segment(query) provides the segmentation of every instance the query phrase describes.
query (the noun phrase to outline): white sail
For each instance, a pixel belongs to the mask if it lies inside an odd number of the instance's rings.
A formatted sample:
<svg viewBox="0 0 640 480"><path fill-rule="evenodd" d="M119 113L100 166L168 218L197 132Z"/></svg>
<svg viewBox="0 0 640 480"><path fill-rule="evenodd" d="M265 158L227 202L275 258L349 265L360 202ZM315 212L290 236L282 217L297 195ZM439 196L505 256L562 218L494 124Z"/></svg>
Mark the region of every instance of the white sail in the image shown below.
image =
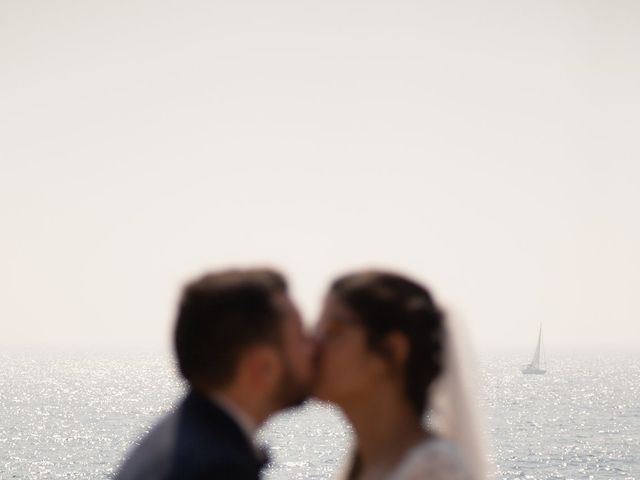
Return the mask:
<svg viewBox="0 0 640 480"><path fill-rule="evenodd" d="M547 373L545 369L541 367L541 325L539 331L538 339L535 351L531 362L522 369L522 374L542 374Z"/></svg>
<svg viewBox="0 0 640 480"><path fill-rule="evenodd" d="M540 367L540 361L541 339L541 325L540 327L538 339L538 340L535 352L533 358L531 362L531 366L537 369L541 368Z"/></svg>

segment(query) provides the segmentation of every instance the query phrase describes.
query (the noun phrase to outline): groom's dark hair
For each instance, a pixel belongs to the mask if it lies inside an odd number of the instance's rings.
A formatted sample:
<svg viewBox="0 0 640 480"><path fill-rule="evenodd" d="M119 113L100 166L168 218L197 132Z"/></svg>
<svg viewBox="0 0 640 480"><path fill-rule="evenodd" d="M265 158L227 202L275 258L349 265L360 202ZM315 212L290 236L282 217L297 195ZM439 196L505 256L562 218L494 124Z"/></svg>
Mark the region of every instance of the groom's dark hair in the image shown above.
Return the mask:
<svg viewBox="0 0 640 480"><path fill-rule="evenodd" d="M263 343L279 344L281 337L280 313L273 301L273 295L287 293L287 284L283 275L271 269L247 269L243 270L229 270L209 273L189 283L184 289L178 310L174 335L174 341L179 369L183 377L193 385L204 385L214 388L223 387L233 380L239 358L248 347Z"/></svg>

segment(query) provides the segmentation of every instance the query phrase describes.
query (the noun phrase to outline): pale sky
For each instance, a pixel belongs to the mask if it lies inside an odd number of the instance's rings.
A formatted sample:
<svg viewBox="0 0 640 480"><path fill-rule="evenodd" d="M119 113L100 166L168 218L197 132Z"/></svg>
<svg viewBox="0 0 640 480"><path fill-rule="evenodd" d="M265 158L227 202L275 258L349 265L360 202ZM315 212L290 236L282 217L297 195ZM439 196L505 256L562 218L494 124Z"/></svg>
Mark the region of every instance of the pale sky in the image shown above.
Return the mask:
<svg viewBox="0 0 640 480"><path fill-rule="evenodd" d="M209 268L260 263L283 268L310 324L314 323L326 284L335 275L355 267L380 266L408 272L427 282L441 302L464 318L476 348L532 348L541 321L548 348L640 348L640 3L614 1L327 1L253 2L117 0L107 1L1 0L0 13L0 346L23 347L168 347L177 293L185 281Z"/></svg>

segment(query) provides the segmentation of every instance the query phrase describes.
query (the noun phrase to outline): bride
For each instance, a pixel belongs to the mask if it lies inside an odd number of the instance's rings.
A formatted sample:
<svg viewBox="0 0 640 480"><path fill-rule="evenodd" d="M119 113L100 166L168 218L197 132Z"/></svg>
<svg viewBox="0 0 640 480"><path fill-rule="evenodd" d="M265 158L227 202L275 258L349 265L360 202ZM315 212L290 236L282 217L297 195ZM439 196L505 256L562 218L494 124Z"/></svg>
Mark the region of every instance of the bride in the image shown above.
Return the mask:
<svg viewBox="0 0 640 480"><path fill-rule="evenodd" d="M380 271L362 271L343 276L331 285L318 326L319 347L318 358L318 379L313 393L317 398L334 403L341 408L353 427L356 437L354 454L343 478L362 480L412 480L422 479L445 480L476 480L485 478L483 455L459 356L454 341L458 335L433 300L427 289L411 279L392 273Z"/></svg>

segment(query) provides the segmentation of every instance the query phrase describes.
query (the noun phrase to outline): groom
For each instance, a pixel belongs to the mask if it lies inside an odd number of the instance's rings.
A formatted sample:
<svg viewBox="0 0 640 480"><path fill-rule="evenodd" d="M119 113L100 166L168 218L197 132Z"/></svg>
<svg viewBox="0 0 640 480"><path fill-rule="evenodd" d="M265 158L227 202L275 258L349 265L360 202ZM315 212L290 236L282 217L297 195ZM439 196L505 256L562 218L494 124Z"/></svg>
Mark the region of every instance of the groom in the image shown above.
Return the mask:
<svg viewBox="0 0 640 480"><path fill-rule="evenodd" d="M116 480L205 480L256 480L266 459L253 442L253 436L257 428L274 412L303 402L308 393L311 377L312 343L304 334L300 315L288 295L286 281L282 275L272 270L251 269L223 271L207 274L186 286L179 306L175 328L175 347L179 368L189 387L187 396L173 413L169 414L146 436L124 464L116 476Z"/></svg>

